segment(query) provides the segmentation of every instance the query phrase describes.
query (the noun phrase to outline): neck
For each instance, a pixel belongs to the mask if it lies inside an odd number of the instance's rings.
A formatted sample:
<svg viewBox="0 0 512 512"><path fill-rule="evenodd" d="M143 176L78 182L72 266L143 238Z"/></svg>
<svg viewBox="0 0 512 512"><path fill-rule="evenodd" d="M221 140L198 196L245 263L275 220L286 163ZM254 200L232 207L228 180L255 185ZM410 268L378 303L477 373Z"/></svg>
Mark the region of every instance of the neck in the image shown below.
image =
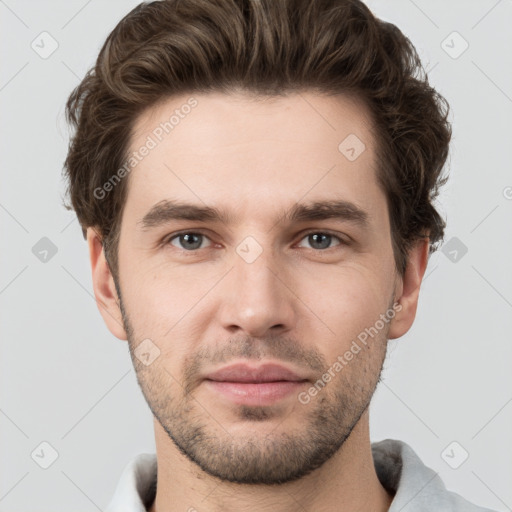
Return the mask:
<svg viewBox="0 0 512 512"><path fill-rule="evenodd" d="M149 512L172 512L185 510L207 512L245 512L254 511L295 512L297 508L307 510L337 510L341 512L347 512L355 510L370 510L378 512L386 512L389 508L393 497L382 487L375 471L369 435L369 418L367 409L350 435L338 452L322 466L299 480L279 485L248 485L222 481L207 474L182 454L155 419L155 435L158 465L158 477L156 498Z"/></svg>

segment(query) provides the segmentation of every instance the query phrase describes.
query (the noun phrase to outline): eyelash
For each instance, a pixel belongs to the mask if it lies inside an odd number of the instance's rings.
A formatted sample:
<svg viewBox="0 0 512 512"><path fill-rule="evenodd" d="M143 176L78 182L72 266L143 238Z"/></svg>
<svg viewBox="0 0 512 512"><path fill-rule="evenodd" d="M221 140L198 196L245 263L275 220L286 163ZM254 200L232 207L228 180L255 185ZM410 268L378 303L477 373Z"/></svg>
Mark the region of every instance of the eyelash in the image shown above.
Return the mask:
<svg viewBox="0 0 512 512"><path fill-rule="evenodd" d="M337 240L340 244L324 249L317 249L311 248L311 250L318 252L326 252L336 247L349 245L348 241L333 233L328 230L311 230L303 234L299 241L301 241L310 235L315 234L319 234L331 236L332 238ZM170 235L164 238L161 243L162 246L172 245L170 242L175 239L187 234L192 235L200 235L210 240L208 235L199 230L199 231L184 230ZM173 246L173 248L192 255L196 254L200 249L187 250Z"/></svg>

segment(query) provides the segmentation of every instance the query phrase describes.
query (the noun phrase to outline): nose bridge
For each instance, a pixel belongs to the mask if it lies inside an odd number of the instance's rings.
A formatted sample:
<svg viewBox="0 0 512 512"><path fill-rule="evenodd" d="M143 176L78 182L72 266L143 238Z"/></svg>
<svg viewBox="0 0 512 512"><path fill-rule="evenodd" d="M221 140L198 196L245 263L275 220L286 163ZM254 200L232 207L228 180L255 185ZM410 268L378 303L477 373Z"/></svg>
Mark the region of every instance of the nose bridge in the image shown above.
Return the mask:
<svg viewBox="0 0 512 512"><path fill-rule="evenodd" d="M225 327L232 330L235 326L254 336L262 336L268 329L279 328L285 330L290 329L294 321L293 295L289 291L283 282L281 267L282 262L268 241L270 237L265 237L268 243L264 245L250 235L237 245L233 257L233 270L230 274L226 288L223 292L222 321Z"/></svg>
<svg viewBox="0 0 512 512"><path fill-rule="evenodd" d="M269 291L269 287L274 288L278 287L276 275L278 273L278 269L282 263L277 255L269 243L264 246L259 243L254 237L250 236L244 239L235 249L236 254L233 259L234 269L234 274L241 284L251 285L256 293L264 293Z"/></svg>

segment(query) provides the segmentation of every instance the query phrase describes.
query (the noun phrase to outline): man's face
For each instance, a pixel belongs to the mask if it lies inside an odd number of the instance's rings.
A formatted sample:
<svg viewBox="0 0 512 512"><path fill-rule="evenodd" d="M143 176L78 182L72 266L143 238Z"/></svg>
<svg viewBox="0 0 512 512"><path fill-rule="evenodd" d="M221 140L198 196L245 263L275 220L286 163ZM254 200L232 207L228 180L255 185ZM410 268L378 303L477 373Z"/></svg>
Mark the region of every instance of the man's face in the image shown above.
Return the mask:
<svg viewBox="0 0 512 512"><path fill-rule="evenodd" d="M148 135L157 143L131 172L119 243L119 279L124 323L139 384L157 421L181 451L207 473L230 481L267 484L295 480L323 464L339 449L368 406L382 368L397 285L386 199L376 180L375 142L364 105L343 96L330 98L304 93L260 102L241 95L197 94L195 108L181 109L189 96L175 97L142 114L135 125L131 152L148 143ZM213 372L240 362L255 370L267 363L279 364L294 373L296 380L262 384L261 380L280 380L283 375L245 373L252 383L240 383L240 372L209 381ZM222 219L211 216L176 218L168 207L171 203L220 210ZM159 143L154 130L177 110L188 111ZM318 203L351 202L352 209L337 209L337 216L313 215L309 206L319 213Z"/></svg>

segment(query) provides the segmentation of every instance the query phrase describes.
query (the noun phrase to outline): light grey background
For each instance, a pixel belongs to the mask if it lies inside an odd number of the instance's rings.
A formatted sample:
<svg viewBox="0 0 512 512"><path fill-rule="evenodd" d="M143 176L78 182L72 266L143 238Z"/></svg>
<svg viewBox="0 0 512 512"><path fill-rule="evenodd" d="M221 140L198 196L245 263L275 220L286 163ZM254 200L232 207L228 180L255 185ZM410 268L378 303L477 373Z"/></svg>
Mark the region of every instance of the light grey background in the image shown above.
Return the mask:
<svg viewBox="0 0 512 512"><path fill-rule="evenodd" d="M138 1L58 1L0 0L1 32L0 102L2 115L0 213L0 309L2 338L0 364L0 511L92 511L105 509L125 465L138 453L154 451L152 418L137 385L126 343L115 339L104 326L93 297L87 247L73 213L62 208L63 185L61 174L69 134L63 116L65 99L95 61L102 42L117 23ZM417 47L432 83L451 103L454 135L449 166L451 178L440 197L441 211L448 221L446 253L438 252L429 261L415 324L405 337L391 342L383 380L372 402L371 440L394 438L404 440L442 477L448 488L483 506L501 511L512 510L512 343L512 273L510 269L512 248L512 50L512 1L368 0L368 5L379 16L398 25ZM45 236L58 248L44 263L31 250ZM46 30L59 45L55 52L44 59L31 48L32 40L39 52L51 50L51 39L40 34ZM51 462L51 449L40 443L48 442L59 456L47 470L39 465ZM448 465L459 461L464 449L470 456L457 470ZM441 454L454 440L459 444L446 457ZM466 41L470 47L455 59ZM461 243L468 249L462 256Z"/></svg>

